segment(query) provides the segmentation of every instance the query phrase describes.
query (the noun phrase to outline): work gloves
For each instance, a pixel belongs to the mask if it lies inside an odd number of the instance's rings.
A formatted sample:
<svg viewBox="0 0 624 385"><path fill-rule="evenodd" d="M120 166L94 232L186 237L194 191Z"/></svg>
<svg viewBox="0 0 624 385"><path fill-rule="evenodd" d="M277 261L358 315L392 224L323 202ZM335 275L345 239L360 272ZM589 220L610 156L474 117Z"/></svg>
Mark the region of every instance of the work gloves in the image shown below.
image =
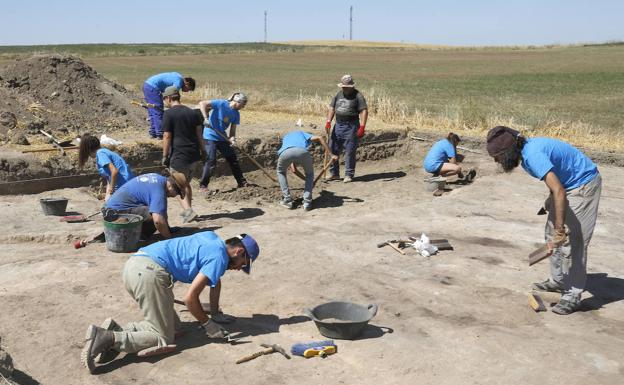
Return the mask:
<svg viewBox="0 0 624 385"><path fill-rule="evenodd" d="M329 121L326 122L325 129L329 131L331 128L331 121L327 120Z"/></svg>
<svg viewBox="0 0 624 385"><path fill-rule="evenodd" d="M358 138L362 138L364 136L365 132L365 125L360 125L357 131L357 136Z"/></svg>
<svg viewBox="0 0 624 385"><path fill-rule="evenodd" d="M201 325L207 337L212 338L227 338L229 332L221 326L211 319Z"/></svg>
<svg viewBox="0 0 624 385"><path fill-rule="evenodd" d="M168 156L163 156L161 162L162 166L169 167L170 163L170 157Z"/></svg>

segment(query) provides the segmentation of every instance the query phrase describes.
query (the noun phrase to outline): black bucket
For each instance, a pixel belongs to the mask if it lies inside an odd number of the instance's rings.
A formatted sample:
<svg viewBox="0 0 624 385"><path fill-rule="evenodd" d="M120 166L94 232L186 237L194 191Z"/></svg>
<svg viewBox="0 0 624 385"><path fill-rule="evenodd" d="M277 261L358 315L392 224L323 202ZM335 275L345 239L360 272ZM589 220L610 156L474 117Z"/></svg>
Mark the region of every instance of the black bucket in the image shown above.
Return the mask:
<svg viewBox="0 0 624 385"><path fill-rule="evenodd" d="M364 306L348 302L331 302L319 305L312 309L305 309L304 314L314 321L321 334L329 338L342 339L354 339L361 333L368 323L377 314L378 306L374 304Z"/></svg>
<svg viewBox="0 0 624 385"><path fill-rule="evenodd" d="M41 198L40 202L42 209L45 215L50 215L61 216L65 214L68 202L68 199L64 198Z"/></svg>

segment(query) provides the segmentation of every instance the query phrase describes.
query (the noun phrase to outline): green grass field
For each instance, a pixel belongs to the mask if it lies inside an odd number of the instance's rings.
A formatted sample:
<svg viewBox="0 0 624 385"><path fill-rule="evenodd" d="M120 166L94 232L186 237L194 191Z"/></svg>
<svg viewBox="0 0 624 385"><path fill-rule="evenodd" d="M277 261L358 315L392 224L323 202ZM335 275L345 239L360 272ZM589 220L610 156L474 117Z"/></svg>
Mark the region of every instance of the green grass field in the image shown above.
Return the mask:
<svg viewBox="0 0 624 385"><path fill-rule="evenodd" d="M565 136L565 126L577 125L572 135L577 135L579 130L591 130L603 137L612 134L621 136L624 131L624 44L538 48L426 49L399 47L356 47L259 44L184 45L134 45L74 46L74 51L106 77L139 90L144 79L155 73L174 70L196 78L203 93L194 97L226 97L231 91L240 90L250 93L250 108L269 108L275 111L306 112L311 113L321 111L337 89L336 84L342 74L351 73L382 121L413 123L414 115L451 120L467 129L484 129L495 122L509 122L527 129L539 130L556 127L561 136ZM25 48L0 47L0 57L27 53ZM31 51L45 51L45 47L35 47ZM55 51L66 52L71 45Z"/></svg>

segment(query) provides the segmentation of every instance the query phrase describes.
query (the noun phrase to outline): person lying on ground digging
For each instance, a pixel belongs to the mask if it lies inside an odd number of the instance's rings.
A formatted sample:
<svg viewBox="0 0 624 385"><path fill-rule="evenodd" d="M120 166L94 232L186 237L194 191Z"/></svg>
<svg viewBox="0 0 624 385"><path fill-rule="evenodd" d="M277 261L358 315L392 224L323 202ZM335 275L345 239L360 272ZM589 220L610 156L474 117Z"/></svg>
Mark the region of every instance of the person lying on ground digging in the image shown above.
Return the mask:
<svg viewBox="0 0 624 385"><path fill-rule="evenodd" d="M168 222L167 209L167 197L174 197L179 196L184 198L184 192L173 177L165 177L155 173L151 173L138 176L126 183L111 196L102 209L104 219L108 221L114 221L118 214L133 214L141 216L143 220L141 239L148 240L157 229L163 239L171 238L171 233Z"/></svg>
<svg viewBox="0 0 624 385"><path fill-rule="evenodd" d="M233 148L236 144L236 128L240 121L240 115L239 111L245 107L248 101L247 97L244 93L236 92L227 100L218 99L207 101L200 101L199 106L204 118L204 127L203 134L206 156L206 160L200 182L200 192L205 194L209 193L208 185L210 180L211 174L216 164L216 153L217 149L225 159L229 165L233 175L237 182L238 187L244 187L249 184L244 177L235 152ZM226 132L229 126L229 136Z"/></svg>
<svg viewBox="0 0 624 385"><path fill-rule="evenodd" d="M148 115L150 122L150 126L149 133L152 138L163 139L163 132L161 128L164 108L163 103L163 93L167 87L174 86L179 90L184 92L193 91L195 88L195 80L190 77L184 77L176 72L162 73L152 76L145 81L143 87L144 101L154 107L148 107Z"/></svg>
<svg viewBox="0 0 624 385"><path fill-rule="evenodd" d="M162 129L164 133L163 140L163 153L162 164L168 168L171 175L184 192L180 200L183 210L181 214L183 223L187 223L193 220L197 216L192 207L192 190L190 184L195 166L199 162L204 151L202 135L202 127L203 117L199 110L193 110L181 104L179 90L174 86L170 86L163 92L164 104L168 108L163 117Z"/></svg>
<svg viewBox="0 0 624 385"><path fill-rule="evenodd" d="M115 358L118 352L135 353L144 356L167 353L175 350L174 341L177 327L180 321L174 309L174 295L172 289L175 281L191 284L183 299L187 308L200 324L208 337L222 340L228 337L228 331L217 323L232 323L235 318L219 312L219 305L221 286L221 278L227 270L242 270L249 275L252 262L256 260L259 254L259 245L249 234L244 234L222 241L214 232L206 231L189 236L158 242L140 249L126 261L123 272L123 280L126 290L139 304L145 319L139 322L131 322L122 328L112 319L105 320L101 328L91 324L87 329L86 342L81 354L81 362L93 374L96 368L94 361L107 362ZM200 301L200 295L206 286L210 286L210 318L205 314Z"/></svg>
<svg viewBox="0 0 624 385"><path fill-rule="evenodd" d="M314 172L312 154L307 150L313 142L321 144L324 148L327 154L331 152L324 138L301 131L292 131L283 137L282 141L282 145L278 151L277 172L279 182L283 197L279 204L290 209L294 209L294 203L290 194L287 178L287 172L289 168L298 176L305 181L303 200L303 208L307 211L311 210L312 202L312 192L314 181ZM303 166L305 176L297 169L297 165ZM331 160L335 163L338 159L338 155L332 155Z"/></svg>
<svg viewBox="0 0 624 385"><path fill-rule="evenodd" d="M487 151L501 166L505 172L510 172L520 165L532 176L545 182L550 191L550 195L543 208L549 213L545 229L545 239L549 248L551 277L543 282L533 284L534 289L543 291L562 292L562 297L552 311L563 316L578 311L581 305L581 296L586 284L587 249L595 227L602 186L602 179L596 165L578 149L564 142L549 138L524 138L519 132L505 126L497 126L489 131L487 137Z"/></svg>
<svg viewBox="0 0 624 385"><path fill-rule="evenodd" d="M423 161L423 167L426 172L431 174L435 177L447 177L456 175L461 179L472 180L476 173L473 169L469 170L468 173L464 173L459 163L463 160L463 155L457 153L457 147L461 140L459 136L451 132L446 138L439 141L434 144L429 151ZM442 191L436 190L433 195L438 195Z"/></svg>
<svg viewBox="0 0 624 385"><path fill-rule="evenodd" d="M325 128L330 138L329 146L334 155L339 156L343 148L345 152L345 176L342 182L347 183L351 182L355 174L356 156L356 152L358 145L358 140L364 136L368 115L368 110L366 100L359 90L355 89L355 83L351 75L344 75L338 85L341 89L330 102L327 116L327 120ZM340 180L340 167L339 162L334 162L330 170L330 180ZM330 136L329 133L334 115L337 119Z"/></svg>
<svg viewBox="0 0 624 385"><path fill-rule="evenodd" d="M80 137L79 156L78 154L79 165L81 169L89 158L94 158L99 174L103 176L107 182L105 200L106 202L114 192L135 176L131 169L120 155L106 148L102 148L98 138L87 133Z"/></svg>

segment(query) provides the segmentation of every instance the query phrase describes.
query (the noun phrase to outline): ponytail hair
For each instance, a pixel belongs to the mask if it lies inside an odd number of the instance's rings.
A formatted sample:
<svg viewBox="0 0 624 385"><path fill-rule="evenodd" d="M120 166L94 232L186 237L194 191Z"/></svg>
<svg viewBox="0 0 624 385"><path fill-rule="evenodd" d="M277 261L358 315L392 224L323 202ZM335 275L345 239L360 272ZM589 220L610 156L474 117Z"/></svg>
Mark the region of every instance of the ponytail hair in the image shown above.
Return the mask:
<svg viewBox="0 0 624 385"><path fill-rule="evenodd" d="M100 142L98 138L88 133L85 134L80 137L79 155L78 158L79 166L83 167L86 162L89 158L92 152L97 150L101 147Z"/></svg>

